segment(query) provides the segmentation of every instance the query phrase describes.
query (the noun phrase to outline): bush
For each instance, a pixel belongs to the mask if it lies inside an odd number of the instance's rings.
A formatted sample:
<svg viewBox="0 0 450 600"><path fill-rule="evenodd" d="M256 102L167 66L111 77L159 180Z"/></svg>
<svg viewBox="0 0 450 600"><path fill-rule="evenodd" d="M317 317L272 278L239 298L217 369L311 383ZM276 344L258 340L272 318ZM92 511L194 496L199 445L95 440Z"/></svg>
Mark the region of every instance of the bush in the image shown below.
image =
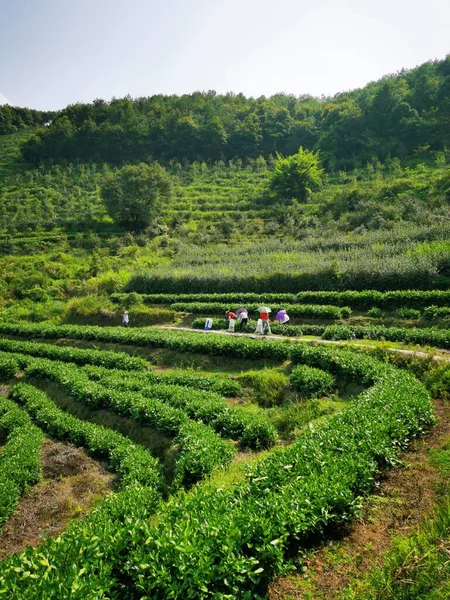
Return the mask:
<svg viewBox="0 0 450 600"><path fill-rule="evenodd" d="M284 374L272 369L261 369L263 370L248 372L246 373L244 379L250 383L253 389L253 395L256 401L260 406L269 407L281 404L283 400L285 392L288 386L288 380Z"/></svg>
<svg viewBox="0 0 450 600"><path fill-rule="evenodd" d="M397 316L398 316L403 319L419 319L421 314L419 310L411 308L403 307L399 308L396 312Z"/></svg>
<svg viewBox="0 0 450 600"><path fill-rule="evenodd" d="M368 317L377 318L383 318L384 316L384 314L382 310L378 307L372 307L367 311L367 315Z"/></svg>
<svg viewBox="0 0 450 600"><path fill-rule="evenodd" d="M305 398L312 398L324 396L330 394L334 386L334 379L331 374L318 368L310 367L306 365L299 365L294 367L290 375L290 380L291 386L301 394Z"/></svg>

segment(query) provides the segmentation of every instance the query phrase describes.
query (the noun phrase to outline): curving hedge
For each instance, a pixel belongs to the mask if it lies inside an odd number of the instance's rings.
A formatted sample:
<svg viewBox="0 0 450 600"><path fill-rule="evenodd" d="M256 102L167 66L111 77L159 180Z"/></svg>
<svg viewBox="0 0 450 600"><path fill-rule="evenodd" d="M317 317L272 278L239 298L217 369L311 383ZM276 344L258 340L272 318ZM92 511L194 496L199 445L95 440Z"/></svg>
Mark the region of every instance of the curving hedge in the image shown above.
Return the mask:
<svg viewBox="0 0 450 600"><path fill-rule="evenodd" d="M347 307L342 307L323 305L280 304L272 306L273 316L281 309L285 309L290 316L295 316L310 317L324 319L339 319L348 318L351 314L351 309ZM171 310L179 312L187 312L193 314L212 314L223 315L226 311L230 309L230 304L220 303L184 302L186 303L175 303L170 306ZM250 313L254 313L258 312L259 303L247 303L246 307Z"/></svg>
<svg viewBox="0 0 450 600"><path fill-rule="evenodd" d="M41 469L40 454L45 437L42 431L31 423L29 416L12 402L0 395L0 436L7 434L6 443L0 451L0 529L13 513L23 492L30 486L41 479ZM8 371L7 361L0 360L0 368L1 372ZM10 360L11 370L14 364Z"/></svg>
<svg viewBox="0 0 450 600"><path fill-rule="evenodd" d="M92 364L112 368L117 368L139 370L148 369L148 363L144 359L137 357L133 357L123 352L101 351L75 348L66 346L62 347L50 344L46 344L34 342L20 341L0 338L0 351L17 353L55 360L80 364Z"/></svg>
<svg viewBox="0 0 450 600"><path fill-rule="evenodd" d="M394 309L400 306L407 305L414 308L424 308L430 304L445 306L450 303L450 290L446 289L436 290L424 290L407 289L383 292L376 290L317 291L302 291L297 293L243 292L221 293L183 293L161 294L116 293L109 296L114 303L125 304L131 297L135 300L150 304L165 304L203 302L224 303L228 305L239 305L245 303L302 304L329 304L341 306L348 306L362 310L376 306L388 309Z"/></svg>

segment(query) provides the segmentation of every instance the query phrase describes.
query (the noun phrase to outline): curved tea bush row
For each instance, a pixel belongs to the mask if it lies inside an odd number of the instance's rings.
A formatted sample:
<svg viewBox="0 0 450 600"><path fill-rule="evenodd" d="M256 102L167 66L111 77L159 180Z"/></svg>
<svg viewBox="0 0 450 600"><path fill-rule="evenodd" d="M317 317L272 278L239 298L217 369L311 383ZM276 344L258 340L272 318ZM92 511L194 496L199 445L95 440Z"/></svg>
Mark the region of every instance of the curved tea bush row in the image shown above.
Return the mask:
<svg viewBox="0 0 450 600"><path fill-rule="evenodd" d="M120 434L104 427L81 420L63 411L43 392L28 384L20 383L15 386L11 393L11 398L24 406L35 422L49 434L61 440L67 440L76 445L85 447L90 453L101 458L105 458L110 462L113 469L120 475L123 486L134 483L138 483L157 489L161 488L161 467L159 461L150 455L146 449Z"/></svg>
<svg viewBox="0 0 450 600"><path fill-rule="evenodd" d="M349 291L307 291L296 293L250 293L246 292L220 293L158 294L117 293L110 296L112 301L120 304L127 303L130 298L150 304L165 304L202 302L223 303L228 306L240 305L244 303L271 303L279 305L299 303L310 304L329 304L360 309L368 309L375 306L387 309L392 309L405 305L415 308L424 308L431 304L442 306L450 305L450 290L399 290L384 292L373 290Z"/></svg>
<svg viewBox="0 0 450 600"><path fill-rule="evenodd" d="M279 304L281 305L271 307L274 315L280 310L285 309L289 315L327 319L340 319L349 317L351 313L351 309L347 307L342 307L321 305ZM223 303L209 303L194 302L190 303L175 303L170 306L171 310L196 314L221 314L230 309L230 305ZM251 304L247 303L246 307L250 313L256 313L260 304Z"/></svg>
<svg viewBox="0 0 450 600"><path fill-rule="evenodd" d="M133 357L123 352L101 351L75 348L66 346L62 347L54 345L34 342L20 341L5 339L0 339L0 351L11 352L55 360L80 364L92 364L112 368L117 368L139 370L148 369L148 364L144 359L137 357Z"/></svg>
<svg viewBox="0 0 450 600"><path fill-rule="evenodd" d="M431 345L440 348L450 348L450 331L446 329L428 328L405 328L378 326L356 326L332 325L325 328L322 335L323 339L333 340L360 339L397 341L399 342L424 345Z"/></svg>
<svg viewBox="0 0 450 600"><path fill-rule="evenodd" d="M363 495L368 494L379 469L394 463L401 448L432 421L431 404L426 389L409 374L400 372L369 357L335 349L306 347L296 344L300 349L296 359L305 358L315 366L327 363L348 376L362 373L367 365L366 381L376 380L375 386L358 398L347 411L308 431L292 448L277 451L260 463L248 477L234 488L222 489L201 485L188 494L174 497L158 511L154 522L144 518L129 519L123 525L115 521L106 528L114 548L118 539L119 552L113 554L96 540L92 544L96 552L91 552L91 544L83 524L79 524L81 543L77 544L73 528L56 543L51 539L40 548L30 549L3 562L0 574L0 592L15 597L42 598L44 590L48 599L70 597L75 599L121 598L121 581L126 581L127 592L133 597L205 599L210 597L221 598L257 599L265 597L266 585L282 567L286 551L290 551L306 537L320 534L327 525L347 520L357 512ZM81 550L75 562L70 542ZM70 560L64 560L63 553L68 550ZM93 535L100 531L94 524ZM107 573L116 575L107 581Z"/></svg>
<svg viewBox="0 0 450 600"><path fill-rule="evenodd" d="M88 377L110 389L126 392L131 390L137 392L146 398L158 399L176 408L182 409L192 419L205 423L221 435L239 441L241 447L245 447L253 449L270 448L277 440L275 428L261 417L228 407L222 398L211 392L192 390L188 392L185 388L173 385L153 384L147 378L146 374L110 370L97 367L84 367L83 371L87 373Z"/></svg>
<svg viewBox="0 0 450 600"><path fill-rule="evenodd" d="M227 377L222 377L218 375L205 375L179 371L181 372L161 373L150 372L150 376L146 374L150 382L172 385L177 385L202 390L218 393L223 396L236 397L242 396L243 392L243 388L239 382Z"/></svg>
<svg viewBox="0 0 450 600"><path fill-rule="evenodd" d="M156 398L148 399L137 393L107 388L89 379L86 373L72 365L37 359L32 361L25 370L28 375L47 378L55 382L71 397L96 408L104 407L122 415L130 417L142 423L153 427L162 433L174 437L173 443L179 446L179 451L175 459L174 476L174 485L190 485L203 478L215 468L227 466L234 457L233 447L228 441L220 439L210 428L202 423L192 423L184 411L170 406Z"/></svg>
<svg viewBox="0 0 450 600"><path fill-rule="evenodd" d="M41 479L40 451L44 442L44 434L39 428L32 424L28 415L9 400L0 395L0 433L7 433L6 445L0 450L0 529L13 513L24 490Z"/></svg>

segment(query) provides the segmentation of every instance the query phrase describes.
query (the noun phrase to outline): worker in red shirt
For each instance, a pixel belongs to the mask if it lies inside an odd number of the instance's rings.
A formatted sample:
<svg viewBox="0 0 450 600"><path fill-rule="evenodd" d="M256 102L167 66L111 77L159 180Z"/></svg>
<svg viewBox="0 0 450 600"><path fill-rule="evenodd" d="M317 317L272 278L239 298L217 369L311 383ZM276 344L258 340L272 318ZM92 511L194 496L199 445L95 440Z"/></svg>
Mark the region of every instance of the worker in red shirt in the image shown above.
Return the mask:
<svg viewBox="0 0 450 600"><path fill-rule="evenodd" d="M229 321L228 332L233 333L235 332L235 326L236 318L237 318L235 313L230 310L229 310L225 313L227 316Z"/></svg>
<svg viewBox="0 0 450 600"><path fill-rule="evenodd" d="M271 334L271 331L269 321L269 313L267 312L260 312L260 318L262 322L262 332L264 335L265 331L265 327L267 327L268 333Z"/></svg>

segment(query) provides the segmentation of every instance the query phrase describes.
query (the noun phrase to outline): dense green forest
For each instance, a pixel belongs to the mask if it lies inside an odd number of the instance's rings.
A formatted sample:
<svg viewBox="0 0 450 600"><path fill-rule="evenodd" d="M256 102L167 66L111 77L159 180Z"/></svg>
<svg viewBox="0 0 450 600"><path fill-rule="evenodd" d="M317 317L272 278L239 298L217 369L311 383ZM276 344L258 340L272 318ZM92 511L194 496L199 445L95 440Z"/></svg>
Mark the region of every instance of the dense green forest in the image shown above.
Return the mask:
<svg viewBox="0 0 450 600"><path fill-rule="evenodd" d="M198 92L188 95L114 99L110 102L96 100L91 104L73 104L55 114L49 126L40 128L24 147L23 154L27 161L37 165L46 160L98 161L116 164L154 160L167 164L171 161L210 161L267 157L278 152L284 155L294 154L299 147L320 150L324 165L331 170L361 167L374 158L384 161L388 156L402 158L428 150L439 150L450 144L450 56L443 60L426 63L414 69L385 77L360 89L342 93L330 98L316 98L306 95L298 97L282 94L254 99L238 94L217 95L214 91ZM9 133L24 126L43 124L44 113L2 107L0 111L0 133Z"/></svg>

